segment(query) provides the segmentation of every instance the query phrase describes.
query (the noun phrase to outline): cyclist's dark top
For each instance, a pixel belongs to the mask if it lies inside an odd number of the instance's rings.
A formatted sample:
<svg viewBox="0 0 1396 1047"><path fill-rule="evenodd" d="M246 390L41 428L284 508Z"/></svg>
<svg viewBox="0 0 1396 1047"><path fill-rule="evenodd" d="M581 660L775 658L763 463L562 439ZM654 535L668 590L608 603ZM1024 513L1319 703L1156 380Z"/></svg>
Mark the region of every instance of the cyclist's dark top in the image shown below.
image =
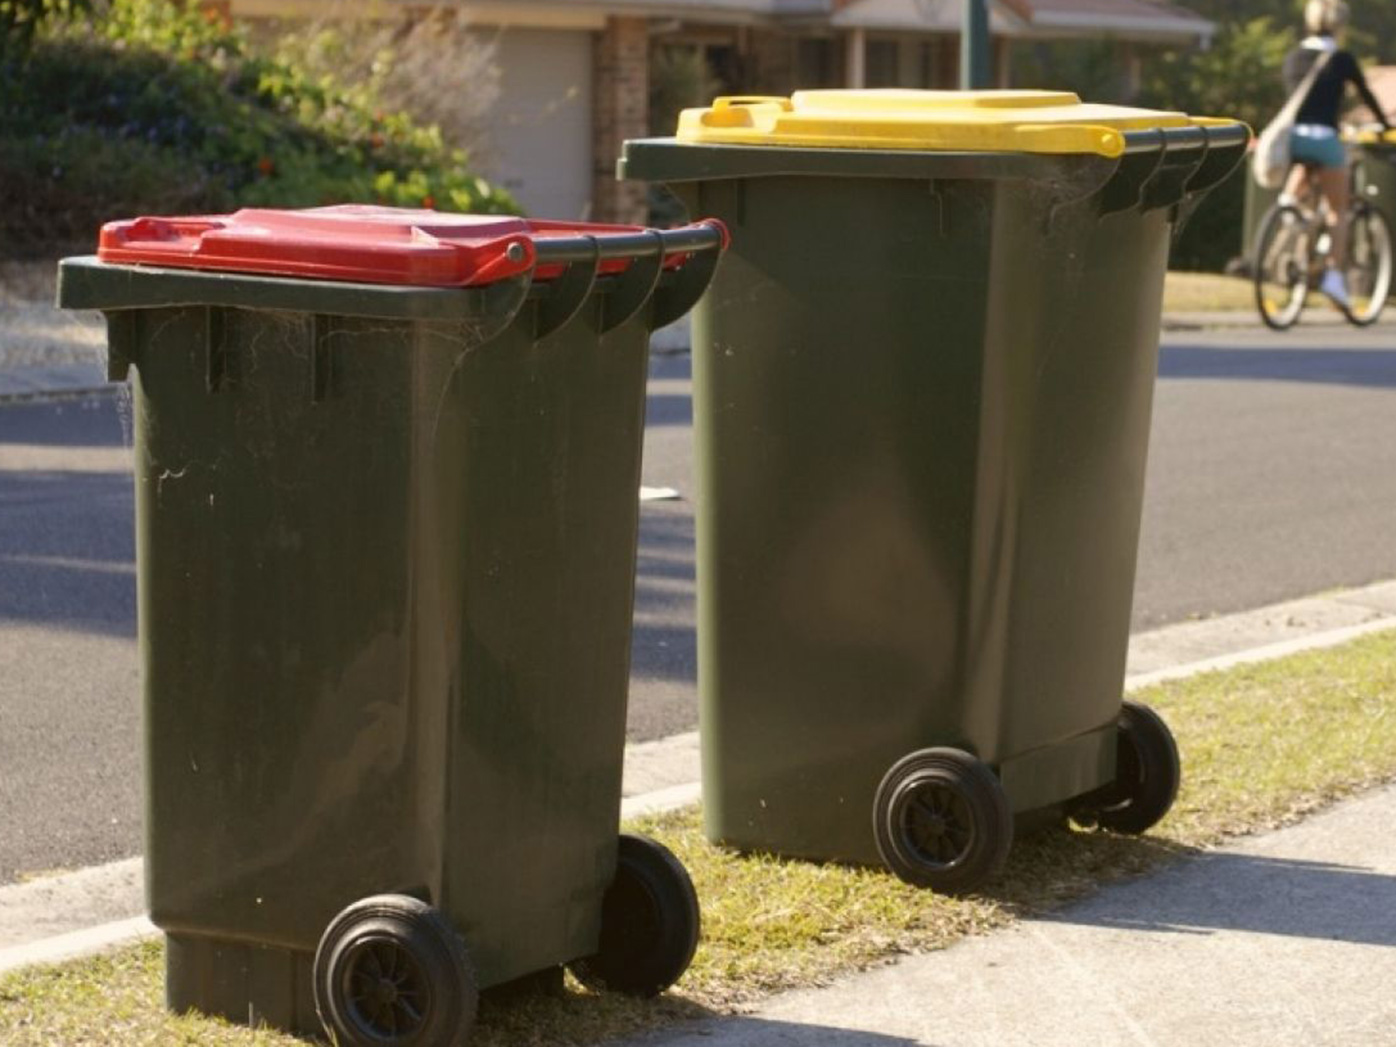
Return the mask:
<svg viewBox="0 0 1396 1047"><path fill-rule="evenodd" d="M1372 92L1355 58L1347 50L1336 50L1314 82L1307 98L1300 107L1295 119L1295 124L1319 124L1338 128L1345 86L1350 83L1354 84L1366 105L1385 126L1391 126ZM1284 63L1283 75L1287 90L1293 92L1324 51L1301 45L1290 52Z"/></svg>

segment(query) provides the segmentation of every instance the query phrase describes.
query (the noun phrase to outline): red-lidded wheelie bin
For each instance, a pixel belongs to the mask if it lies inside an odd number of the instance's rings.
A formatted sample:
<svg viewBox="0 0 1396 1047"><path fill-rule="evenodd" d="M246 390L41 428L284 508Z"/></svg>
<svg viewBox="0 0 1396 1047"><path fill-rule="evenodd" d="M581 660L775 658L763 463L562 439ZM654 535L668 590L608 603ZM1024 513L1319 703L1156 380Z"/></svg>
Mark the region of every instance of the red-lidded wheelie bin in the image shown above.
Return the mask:
<svg viewBox="0 0 1396 1047"><path fill-rule="evenodd" d="M995 873L1009 852L1016 815L1070 804L1082 819L1141 832L1169 809L1180 777L1174 740L1156 714L1121 701L1164 281L1170 238L1179 218L1240 161L1250 132L1239 122L1084 103L1064 92L802 91L789 98L731 98L682 114L677 137L626 142L619 173L668 185L693 212L727 222L733 243L693 323L697 512L698 662L705 818L709 838L744 850L885 865L908 881L946 891L970 890Z"/></svg>
<svg viewBox="0 0 1396 1047"><path fill-rule="evenodd" d="M663 990L685 971L698 935L699 910L686 871L660 844L618 834L649 330L685 312L709 283L725 233L713 222L667 231L337 206L298 212L245 210L230 216L141 219L103 227L98 255L61 263L59 305L107 314L111 378L131 377L135 442L140 640L143 660L147 778L146 877L151 919L166 933L168 1005L306 1033L327 1029L342 1045L460 1044L469 1036L478 990L570 964L585 982L643 995Z"/></svg>

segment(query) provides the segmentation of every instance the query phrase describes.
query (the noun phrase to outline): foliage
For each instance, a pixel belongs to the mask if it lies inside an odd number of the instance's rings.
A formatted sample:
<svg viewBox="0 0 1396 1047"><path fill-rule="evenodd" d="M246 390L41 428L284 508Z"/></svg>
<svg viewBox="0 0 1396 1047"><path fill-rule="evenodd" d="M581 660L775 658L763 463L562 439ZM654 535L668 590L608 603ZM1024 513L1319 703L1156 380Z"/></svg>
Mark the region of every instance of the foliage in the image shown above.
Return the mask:
<svg viewBox="0 0 1396 1047"><path fill-rule="evenodd" d="M1015 42L1012 47L1011 66L1015 82L1026 87L1073 91L1084 99L1096 102L1130 103L1120 56L1120 43L1109 39L1083 41L1049 41Z"/></svg>
<svg viewBox="0 0 1396 1047"><path fill-rule="evenodd" d="M1285 56L1298 40L1293 28L1267 15L1248 20L1223 24L1209 49L1165 52L1146 65L1139 103L1146 106L1181 110L1195 115L1236 117L1259 131L1282 105L1286 95L1280 72ZM1179 234L1171 255L1171 266L1186 270L1220 271L1243 252L1242 227L1247 178L1244 165L1205 198Z"/></svg>
<svg viewBox="0 0 1396 1047"><path fill-rule="evenodd" d="M0 0L0 55L7 49L23 49L28 47L39 27L47 20L58 17L69 18L91 11L91 0Z"/></svg>
<svg viewBox="0 0 1396 1047"><path fill-rule="evenodd" d="M241 204L301 206L350 201L492 213L515 208L510 198L471 173L464 152L446 147L438 130L379 106L370 85L343 86L329 76L312 76L292 62L262 56L243 34L218 20L161 0L113 0L99 18L42 24L26 54L0 57L0 142L0 251L12 254L78 241L90 246L100 221L133 214L223 210Z"/></svg>
<svg viewBox="0 0 1396 1047"><path fill-rule="evenodd" d="M449 145L466 148L481 140L500 97L500 71L496 61L496 41L449 12L440 11L411 19L376 17L378 7L339 0L311 21L282 19L268 26L266 51L277 61L298 67L311 76L361 85L380 107L411 114L418 121L438 126Z"/></svg>
<svg viewBox="0 0 1396 1047"><path fill-rule="evenodd" d="M675 133L680 114L684 109L706 106L724 90L722 82L714 73L702 46L668 45L656 49L651 53L648 106L648 125L650 133L657 136L669 136ZM676 225L685 220L686 210L672 193L661 185L653 185L648 190L650 223L660 226Z"/></svg>
<svg viewBox="0 0 1396 1047"><path fill-rule="evenodd" d="M1286 96L1280 73L1285 56L1298 41L1295 32L1266 16L1222 27L1209 50L1167 52L1149 64L1140 97L1141 104L1178 109L1200 115L1222 115L1241 119L1259 130L1282 105Z"/></svg>

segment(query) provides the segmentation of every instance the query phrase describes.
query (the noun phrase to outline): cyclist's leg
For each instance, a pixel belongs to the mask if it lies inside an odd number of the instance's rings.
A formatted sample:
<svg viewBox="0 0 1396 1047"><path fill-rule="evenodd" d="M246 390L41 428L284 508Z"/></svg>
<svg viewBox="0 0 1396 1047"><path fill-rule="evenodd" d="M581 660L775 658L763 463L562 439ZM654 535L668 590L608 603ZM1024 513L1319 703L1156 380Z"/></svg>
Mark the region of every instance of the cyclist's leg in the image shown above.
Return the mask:
<svg viewBox="0 0 1396 1047"><path fill-rule="evenodd" d="M1292 163L1280 196L1280 202L1284 204L1293 205L1304 198L1308 176L1308 168L1304 163L1296 161Z"/></svg>
<svg viewBox="0 0 1396 1047"><path fill-rule="evenodd" d="M1329 265L1341 271L1346 266L1348 233L1346 217L1350 201L1349 176L1345 167L1321 167L1317 173L1320 191L1328 205L1329 212L1328 217L1331 241Z"/></svg>
<svg viewBox="0 0 1396 1047"><path fill-rule="evenodd" d="M1349 196L1346 163L1346 151L1335 129L1318 125L1297 125L1291 136L1291 155L1295 161L1304 163L1315 170L1315 178L1320 193L1326 205L1330 247L1320 287L1327 296L1344 309L1349 308L1350 300L1344 274L1344 265L1347 239L1345 222Z"/></svg>

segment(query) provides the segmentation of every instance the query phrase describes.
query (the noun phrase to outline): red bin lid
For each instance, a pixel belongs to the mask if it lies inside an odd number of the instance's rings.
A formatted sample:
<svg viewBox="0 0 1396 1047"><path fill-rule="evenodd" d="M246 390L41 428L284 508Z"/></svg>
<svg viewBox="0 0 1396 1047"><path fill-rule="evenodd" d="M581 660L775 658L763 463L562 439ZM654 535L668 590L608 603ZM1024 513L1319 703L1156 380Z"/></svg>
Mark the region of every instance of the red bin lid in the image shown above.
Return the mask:
<svg viewBox="0 0 1396 1047"><path fill-rule="evenodd" d="M536 260L535 241L541 238L638 231L639 227L557 222L535 222L515 217L461 214L361 205L342 205L301 210L244 209L228 215L177 217L147 217L108 223L101 228L97 257L107 262L427 287L483 286L530 271ZM628 264L625 260L608 260L601 271L621 271Z"/></svg>

